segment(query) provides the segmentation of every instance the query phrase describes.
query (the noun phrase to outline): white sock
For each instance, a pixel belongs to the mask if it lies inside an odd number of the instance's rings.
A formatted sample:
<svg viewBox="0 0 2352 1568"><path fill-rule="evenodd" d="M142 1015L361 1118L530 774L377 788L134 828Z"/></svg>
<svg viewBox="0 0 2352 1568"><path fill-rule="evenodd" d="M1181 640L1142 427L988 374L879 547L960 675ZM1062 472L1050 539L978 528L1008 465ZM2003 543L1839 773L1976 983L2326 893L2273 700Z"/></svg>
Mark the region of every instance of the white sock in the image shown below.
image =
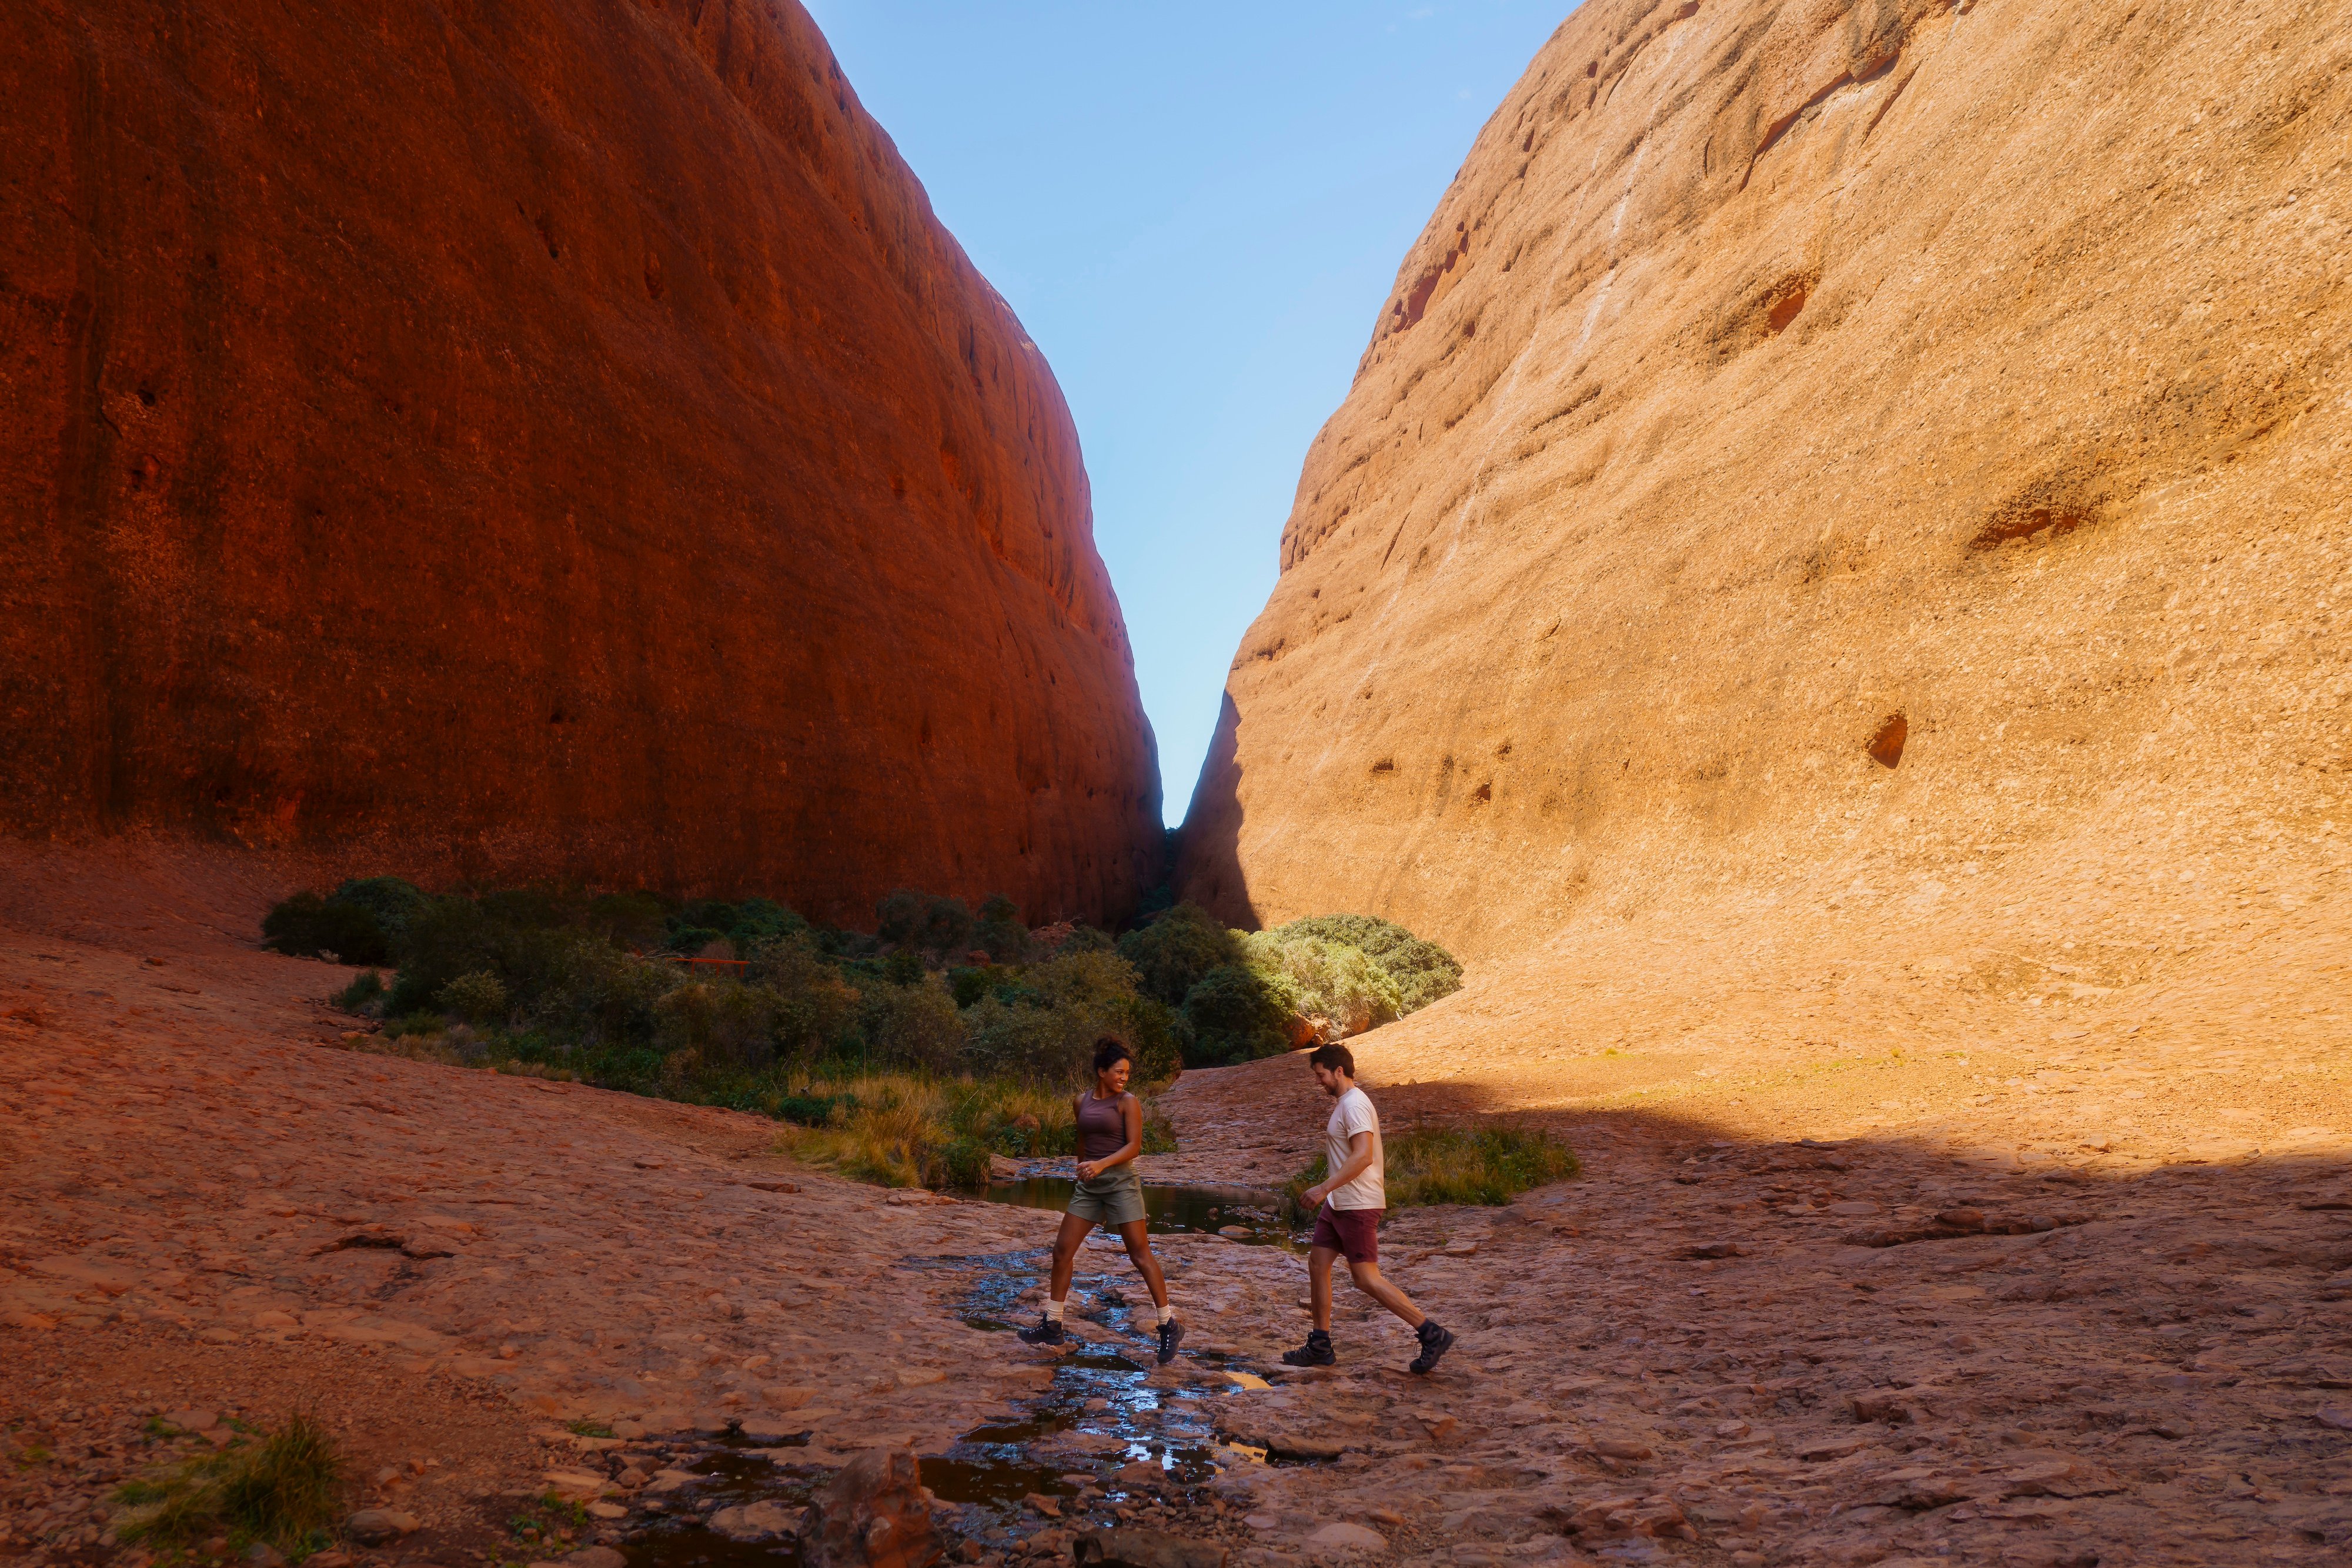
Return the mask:
<svg viewBox="0 0 2352 1568"><path fill-rule="evenodd" d="M1158 1322L1162 1327L1173 1320L1172 1302L1160 1304L1158 1308Z"/></svg>
<svg viewBox="0 0 2352 1568"><path fill-rule="evenodd" d="M1058 1322L1063 1321L1066 1302L1064 1299L1049 1299L1045 1304L1045 1314L1048 1321Z"/></svg>

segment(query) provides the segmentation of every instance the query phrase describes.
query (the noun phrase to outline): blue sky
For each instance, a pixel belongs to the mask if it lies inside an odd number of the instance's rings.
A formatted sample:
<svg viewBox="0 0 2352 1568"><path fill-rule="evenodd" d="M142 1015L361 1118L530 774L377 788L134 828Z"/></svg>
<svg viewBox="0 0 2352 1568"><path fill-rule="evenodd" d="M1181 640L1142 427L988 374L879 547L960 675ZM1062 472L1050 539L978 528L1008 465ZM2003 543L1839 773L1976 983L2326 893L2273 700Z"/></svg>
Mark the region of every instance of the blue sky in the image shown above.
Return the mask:
<svg viewBox="0 0 2352 1568"><path fill-rule="evenodd" d="M1571 0L1470 0L1414 4L1198 0L1185 6L962 0L806 0L858 93L925 184L936 211L1015 309L1052 365L1076 417L1093 487L1096 534L1130 628L1143 701L1158 735L1169 821L1181 820L1213 727L1228 661L1276 580L1278 542L1308 441L1343 397L1399 266L1486 118L1570 9Z"/></svg>

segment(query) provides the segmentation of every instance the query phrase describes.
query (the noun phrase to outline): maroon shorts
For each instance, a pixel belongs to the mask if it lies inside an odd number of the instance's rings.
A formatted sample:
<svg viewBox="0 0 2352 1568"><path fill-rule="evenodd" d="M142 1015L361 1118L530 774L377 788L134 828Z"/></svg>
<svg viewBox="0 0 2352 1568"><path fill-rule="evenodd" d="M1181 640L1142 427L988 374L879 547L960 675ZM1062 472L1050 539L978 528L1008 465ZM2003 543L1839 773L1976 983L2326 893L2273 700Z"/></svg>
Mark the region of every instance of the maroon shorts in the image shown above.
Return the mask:
<svg viewBox="0 0 2352 1568"><path fill-rule="evenodd" d="M1378 1255L1377 1227L1384 1210L1348 1209L1339 1211L1326 1205L1318 1211L1310 1245L1338 1250L1351 1263L1377 1263Z"/></svg>

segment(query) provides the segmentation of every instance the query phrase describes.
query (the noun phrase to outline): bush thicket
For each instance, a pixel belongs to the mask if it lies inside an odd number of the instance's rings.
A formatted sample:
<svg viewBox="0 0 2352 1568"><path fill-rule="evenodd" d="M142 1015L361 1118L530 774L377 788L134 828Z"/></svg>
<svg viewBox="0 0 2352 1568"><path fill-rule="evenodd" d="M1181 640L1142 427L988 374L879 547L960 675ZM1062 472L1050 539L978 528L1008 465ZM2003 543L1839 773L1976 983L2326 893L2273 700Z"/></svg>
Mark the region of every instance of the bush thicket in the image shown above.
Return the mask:
<svg viewBox="0 0 2352 1568"><path fill-rule="evenodd" d="M278 950L394 967L389 983L372 967L336 998L347 1009L386 1019L383 1034L404 1051L805 1120L812 1094L830 1126L841 1102L823 1085L845 1075L910 1074L921 1082L973 1081L1034 1087L1051 1098L1086 1082L1094 1040L1108 1033L1129 1044L1139 1088L1172 1080L1185 1065L1231 1063L1278 1052L1317 1036L1360 1033L1458 987L1459 965L1402 928L1364 916L1324 916L1252 935L1228 929L1194 905L1176 904L1121 938L1076 924L1028 931L1010 898L990 897L974 912L961 900L900 888L878 903L876 936L818 925L769 899L668 901L649 894L538 887L431 895L396 878L372 878L289 898L268 914L264 933ZM973 1169L969 1157L908 1155L890 1169ZM737 961L715 966L686 960L723 952Z"/></svg>
<svg viewBox="0 0 2352 1568"><path fill-rule="evenodd" d="M1307 918L1256 934L1229 930L1196 905L1177 904L1119 940L1119 952L1135 967L1142 994L1180 1009L1192 1040L1184 1060L1198 1066L1230 1063L1285 1051L1316 1038L1346 1038L1406 1015L1459 988L1461 966L1442 948L1391 923L1361 915Z"/></svg>
<svg viewBox="0 0 2352 1568"><path fill-rule="evenodd" d="M1369 915L1340 915L1303 918L1276 929L1277 934L1313 937L1359 949L1379 965L1396 983L1400 995L1399 1016L1411 1013L1460 989L1462 966L1439 946L1417 937L1402 926Z"/></svg>
<svg viewBox="0 0 2352 1568"><path fill-rule="evenodd" d="M1134 967L1145 993L1171 1006L1181 1006L1194 985L1214 969L1242 962L1240 934L1230 931L1197 905L1179 904L1118 940L1118 952Z"/></svg>

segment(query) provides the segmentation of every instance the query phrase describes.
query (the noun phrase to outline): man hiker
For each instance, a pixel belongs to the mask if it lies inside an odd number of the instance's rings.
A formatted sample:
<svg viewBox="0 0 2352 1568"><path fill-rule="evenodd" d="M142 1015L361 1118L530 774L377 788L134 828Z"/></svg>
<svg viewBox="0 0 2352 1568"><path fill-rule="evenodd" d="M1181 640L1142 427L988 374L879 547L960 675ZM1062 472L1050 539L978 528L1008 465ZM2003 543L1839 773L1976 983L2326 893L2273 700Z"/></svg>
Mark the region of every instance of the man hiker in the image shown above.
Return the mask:
<svg viewBox="0 0 2352 1568"><path fill-rule="evenodd" d="M1055 1241L1047 1300L1042 1322L1017 1334L1025 1343L1053 1345L1065 1342L1064 1314L1077 1249L1097 1223L1120 1236L1157 1308L1158 1363L1171 1362L1185 1330L1173 1317L1165 1280L1148 1242L1147 1216L1140 1179L1132 1161L1140 1151L1143 1114L1139 1098L1127 1092L1132 1061L1127 1045L1107 1035L1095 1041L1095 1086L1074 1100L1079 1154L1075 1189Z"/></svg>
<svg viewBox="0 0 2352 1568"><path fill-rule="evenodd" d="M1318 1209L1309 1260L1314 1326L1302 1348L1282 1354L1282 1362L1297 1366L1330 1365L1337 1360L1330 1337L1333 1259L1344 1255L1355 1284L1415 1330L1422 1348L1408 1368L1416 1375L1432 1372L1456 1337L1420 1312L1403 1292L1382 1277L1377 1264L1377 1227L1385 1208L1384 1160L1378 1115L1368 1095L1355 1084L1353 1055L1344 1045L1329 1044L1313 1051L1307 1061L1320 1088L1337 1102L1326 1124L1328 1176L1303 1195L1306 1205Z"/></svg>

